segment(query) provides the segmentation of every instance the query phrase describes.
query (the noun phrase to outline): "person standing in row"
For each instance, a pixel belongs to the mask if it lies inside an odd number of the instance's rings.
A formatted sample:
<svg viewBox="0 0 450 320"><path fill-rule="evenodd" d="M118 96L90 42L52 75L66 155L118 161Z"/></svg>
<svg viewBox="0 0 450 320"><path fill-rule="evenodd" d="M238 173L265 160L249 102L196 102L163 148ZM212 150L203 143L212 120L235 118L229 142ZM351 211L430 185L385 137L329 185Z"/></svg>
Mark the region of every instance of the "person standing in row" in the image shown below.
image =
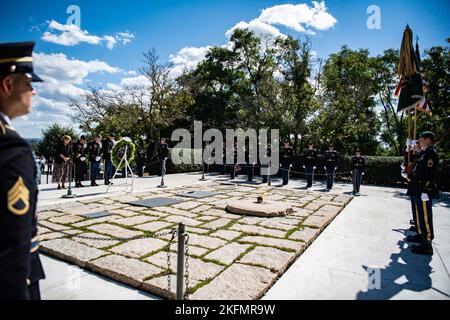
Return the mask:
<svg viewBox="0 0 450 320"><path fill-rule="evenodd" d="M281 172L283 181L282 186L288 185L289 181L289 178L290 170L292 166L294 158L294 153L293 148L289 145L289 141L287 140L286 140L282 149L281 148L280 157Z"/></svg>
<svg viewBox="0 0 450 320"><path fill-rule="evenodd" d="M160 142L157 147L158 158L159 162L159 176L162 176L163 174L163 170L165 170L165 161L167 160L169 152L168 146L166 143L166 142L165 138L161 138L160 141Z"/></svg>
<svg viewBox="0 0 450 320"><path fill-rule="evenodd" d="M75 188L82 188L84 187L82 183L84 179L86 172L86 163L88 152L88 148L85 136L81 136L79 140L74 145L74 151L75 173Z"/></svg>
<svg viewBox="0 0 450 320"><path fill-rule="evenodd" d="M91 166L91 186L99 186L96 182L100 169L100 164L103 157L103 146L101 140L102 139L101 135L97 135L94 141L90 144L89 149L89 159Z"/></svg>
<svg viewBox="0 0 450 320"><path fill-rule="evenodd" d="M357 196L361 195L360 194L360 187L365 170L365 158L361 155L361 151L358 149L356 150L356 154L352 159L352 172L353 190L353 194Z"/></svg>
<svg viewBox="0 0 450 320"><path fill-rule="evenodd" d="M334 150L334 146L330 145L328 150L326 151L325 156L325 166L327 181L327 190L331 190L334 184L334 180L335 172L337 167L338 155L337 151Z"/></svg>
<svg viewBox="0 0 450 320"><path fill-rule="evenodd" d="M111 133L108 136L103 142L103 148L104 170L104 181L105 185L109 185L111 184L110 180L112 177L113 172L112 157L112 151L115 144L115 135Z"/></svg>
<svg viewBox="0 0 450 320"><path fill-rule="evenodd" d="M61 141L58 145L56 150L55 159L54 169L52 177L52 182L58 184L58 190L65 189L65 184L67 180L69 174L72 151L70 144L72 138L67 135L62 137Z"/></svg>
<svg viewBox="0 0 450 320"><path fill-rule="evenodd" d="M304 161L304 166L307 183L306 189L307 188L311 188L313 183L314 173L315 168L316 170L317 160L317 152L312 143L310 143L308 149L305 150L303 155Z"/></svg>

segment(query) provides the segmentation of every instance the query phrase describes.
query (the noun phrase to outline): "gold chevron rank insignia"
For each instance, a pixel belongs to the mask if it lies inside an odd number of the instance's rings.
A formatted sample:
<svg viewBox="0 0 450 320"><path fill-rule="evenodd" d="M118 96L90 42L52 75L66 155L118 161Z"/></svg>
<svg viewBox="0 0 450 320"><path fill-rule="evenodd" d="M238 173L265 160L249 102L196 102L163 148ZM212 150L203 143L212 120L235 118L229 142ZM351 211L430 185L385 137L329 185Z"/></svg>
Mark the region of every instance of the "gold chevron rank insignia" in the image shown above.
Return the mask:
<svg viewBox="0 0 450 320"><path fill-rule="evenodd" d="M29 208L29 200L30 196L29 191L24 183L22 177L19 178L12 188L8 191L7 198L8 205L8 210L12 212L13 214L21 216L26 214Z"/></svg>

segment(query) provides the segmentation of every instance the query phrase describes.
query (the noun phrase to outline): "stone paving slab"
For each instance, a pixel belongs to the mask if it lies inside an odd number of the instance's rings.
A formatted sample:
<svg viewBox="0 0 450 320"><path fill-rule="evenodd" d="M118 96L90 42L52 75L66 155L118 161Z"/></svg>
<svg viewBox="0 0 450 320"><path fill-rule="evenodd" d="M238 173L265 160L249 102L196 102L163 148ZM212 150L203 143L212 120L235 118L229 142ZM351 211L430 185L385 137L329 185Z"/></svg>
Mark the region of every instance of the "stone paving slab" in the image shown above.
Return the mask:
<svg viewBox="0 0 450 320"><path fill-rule="evenodd" d="M147 191L131 195L98 198L42 207L38 213L43 251L47 253L121 282L166 298L173 298L176 282L173 274L176 270L178 237L174 237L170 246L170 270L167 261L167 251L173 228L179 223L185 223L188 236L188 265L191 299L259 299L286 269L311 243L349 201L351 197L321 194L316 192L290 189L269 188L261 185L241 186L235 184L222 186L213 181L200 186L179 187L166 190ZM287 216L273 217L256 217L239 215L226 212L225 207L227 203L241 199L254 199L264 192L268 193L268 198L293 207L293 213ZM193 200L185 198L182 202L151 208L131 206L126 202L163 197L180 200L176 197L181 192L200 191L223 192L216 196ZM80 214L107 211L111 216L95 219L86 219ZM168 290L168 275L171 279L171 291Z"/></svg>
<svg viewBox="0 0 450 320"><path fill-rule="evenodd" d="M123 238L130 238L138 236L143 234L141 232L129 230L118 226L105 223L104 223L96 225L90 226L89 225L88 229L104 234L106 234L114 237Z"/></svg>
<svg viewBox="0 0 450 320"><path fill-rule="evenodd" d="M275 248L261 247L256 247L256 248L239 260L239 262L246 264L258 265L263 267L268 268L277 273L281 274L285 271L288 266L295 258L295 254L280 250Z"/></svg>
<svg viewBox="0 0 450 320"><path fill-rule="evenodd" d="M134 258L139 258L143 256L162 249L168 244L166 242L159 239L149 238L142 239L132 240L120 245L109 250L115 253Z"/></svg>
<svg viewBox="0 0 450 320"><path fill-rule="evenodd" d="M111 255L92 261L89 265L89 269L95 272L97 272L110 277L115 280L137 287L140 287L143 281L148 278L162 272L162 269L150 264L140 261L141 260L127 258L119 255Z"/></svg>
<svg viewBox="0 0 450 320"><path fill-rule="evenodd" d="M224 246L218 249L213 251L204 257L209 260L215 260L227 265L229 265L242 254L252 246L250 245L240 244L236 243L232 243Z"/></svg>
<svg viewBox="0 0 450 320"><path fill-rule="evenodd" d="M191 300L204 300L208 299L221 300L255 300L260 298L271 285L275 282L277 275L269 270L264 268L240 264L236 263L222 273L207 285L194 292L190 297Z"/></svg>
<svg viewBox="0 0 450 320"><path fill-rule="evenodd" d="M42 246L40 250L56 257L73 263L80 266L84 266L87 262L105 255L104 251L84 245L72 240L66 239L56 239L54 240L50 240L42 243Z"/></svg>

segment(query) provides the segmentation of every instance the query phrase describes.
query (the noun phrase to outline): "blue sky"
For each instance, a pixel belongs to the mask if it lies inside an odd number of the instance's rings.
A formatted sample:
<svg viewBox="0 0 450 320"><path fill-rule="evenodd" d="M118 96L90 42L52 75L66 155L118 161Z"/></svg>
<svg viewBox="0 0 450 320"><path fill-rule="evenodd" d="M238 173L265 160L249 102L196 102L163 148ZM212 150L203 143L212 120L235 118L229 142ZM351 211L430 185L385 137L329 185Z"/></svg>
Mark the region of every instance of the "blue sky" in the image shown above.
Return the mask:
<svg viewBox="0 0 450 320"><path fill-rule="evenodd" d="M134 79L141 62L142 52L154 46L164 63L179 56L182 66L193 66L205 51L207 46L224 45L228 40L225 33L241 21L248 23L256 19L281 33L304 39L305 33L286 23L269 22L260 17L262 10L288 4L296 6L303 4L312 9L315 5L309 1L280 1L232 0L224 1L212 0L184 1L174 0L86 1L44 0L39 2L22 0L2 4L0 24L0 42L32 40L38 42L35 51L40 54L35 63L41 62L40 70L49 81L42 87L36 86L41 96L36 100L33 113L13 123L24 137L39 137L41 130L53 121L70 123L66 96L77 96L89 86L106 88L124 84L123 79ZM305 29L315 32L310 37L315 51L319 57L326 58L330 53L338 51L342 45L347 44L353 49L367 48L373 56L389 48L399 48L404 27L408 23L419 37L422 48L446 44L444 40L450 36L448 14L450 7L450 1L355 1L329 0L324 2L325 8L321 7L331 21L326 25L317 22L314 26L300 23ZM68 17L67 7L74 4L81 8L81 31L91 37L96 37L98 44L82 42L69 46L59 37ZM369 5L378 5L381 11L381 30L369 30L366 25L369 15L366 11ZM271 19L288 20L282 11L272 12ZM103 37L116 38L115 42L108 48L109 42ZM58 41L43 37L46 32ZM184 47L189 49L180 52Z"/></svg>

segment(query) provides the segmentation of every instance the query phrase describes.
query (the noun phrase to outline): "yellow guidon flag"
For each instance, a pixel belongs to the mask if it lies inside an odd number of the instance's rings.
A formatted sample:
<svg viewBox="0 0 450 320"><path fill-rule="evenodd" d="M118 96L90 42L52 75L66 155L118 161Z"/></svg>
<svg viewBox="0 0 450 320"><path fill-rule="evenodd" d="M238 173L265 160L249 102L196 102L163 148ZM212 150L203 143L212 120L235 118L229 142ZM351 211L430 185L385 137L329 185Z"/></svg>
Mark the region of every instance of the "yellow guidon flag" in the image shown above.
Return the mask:
<svg viewBox="0 0 450 320"><path fill-rule="evenodd" d="M8 191L7 198L7 206L8 210L12 212L13 214L21 216L26 214L29 208L29 202L30 196L29 191L24 182L22 178L23 177L19 177L17 181L12 188Z"/></svg>

